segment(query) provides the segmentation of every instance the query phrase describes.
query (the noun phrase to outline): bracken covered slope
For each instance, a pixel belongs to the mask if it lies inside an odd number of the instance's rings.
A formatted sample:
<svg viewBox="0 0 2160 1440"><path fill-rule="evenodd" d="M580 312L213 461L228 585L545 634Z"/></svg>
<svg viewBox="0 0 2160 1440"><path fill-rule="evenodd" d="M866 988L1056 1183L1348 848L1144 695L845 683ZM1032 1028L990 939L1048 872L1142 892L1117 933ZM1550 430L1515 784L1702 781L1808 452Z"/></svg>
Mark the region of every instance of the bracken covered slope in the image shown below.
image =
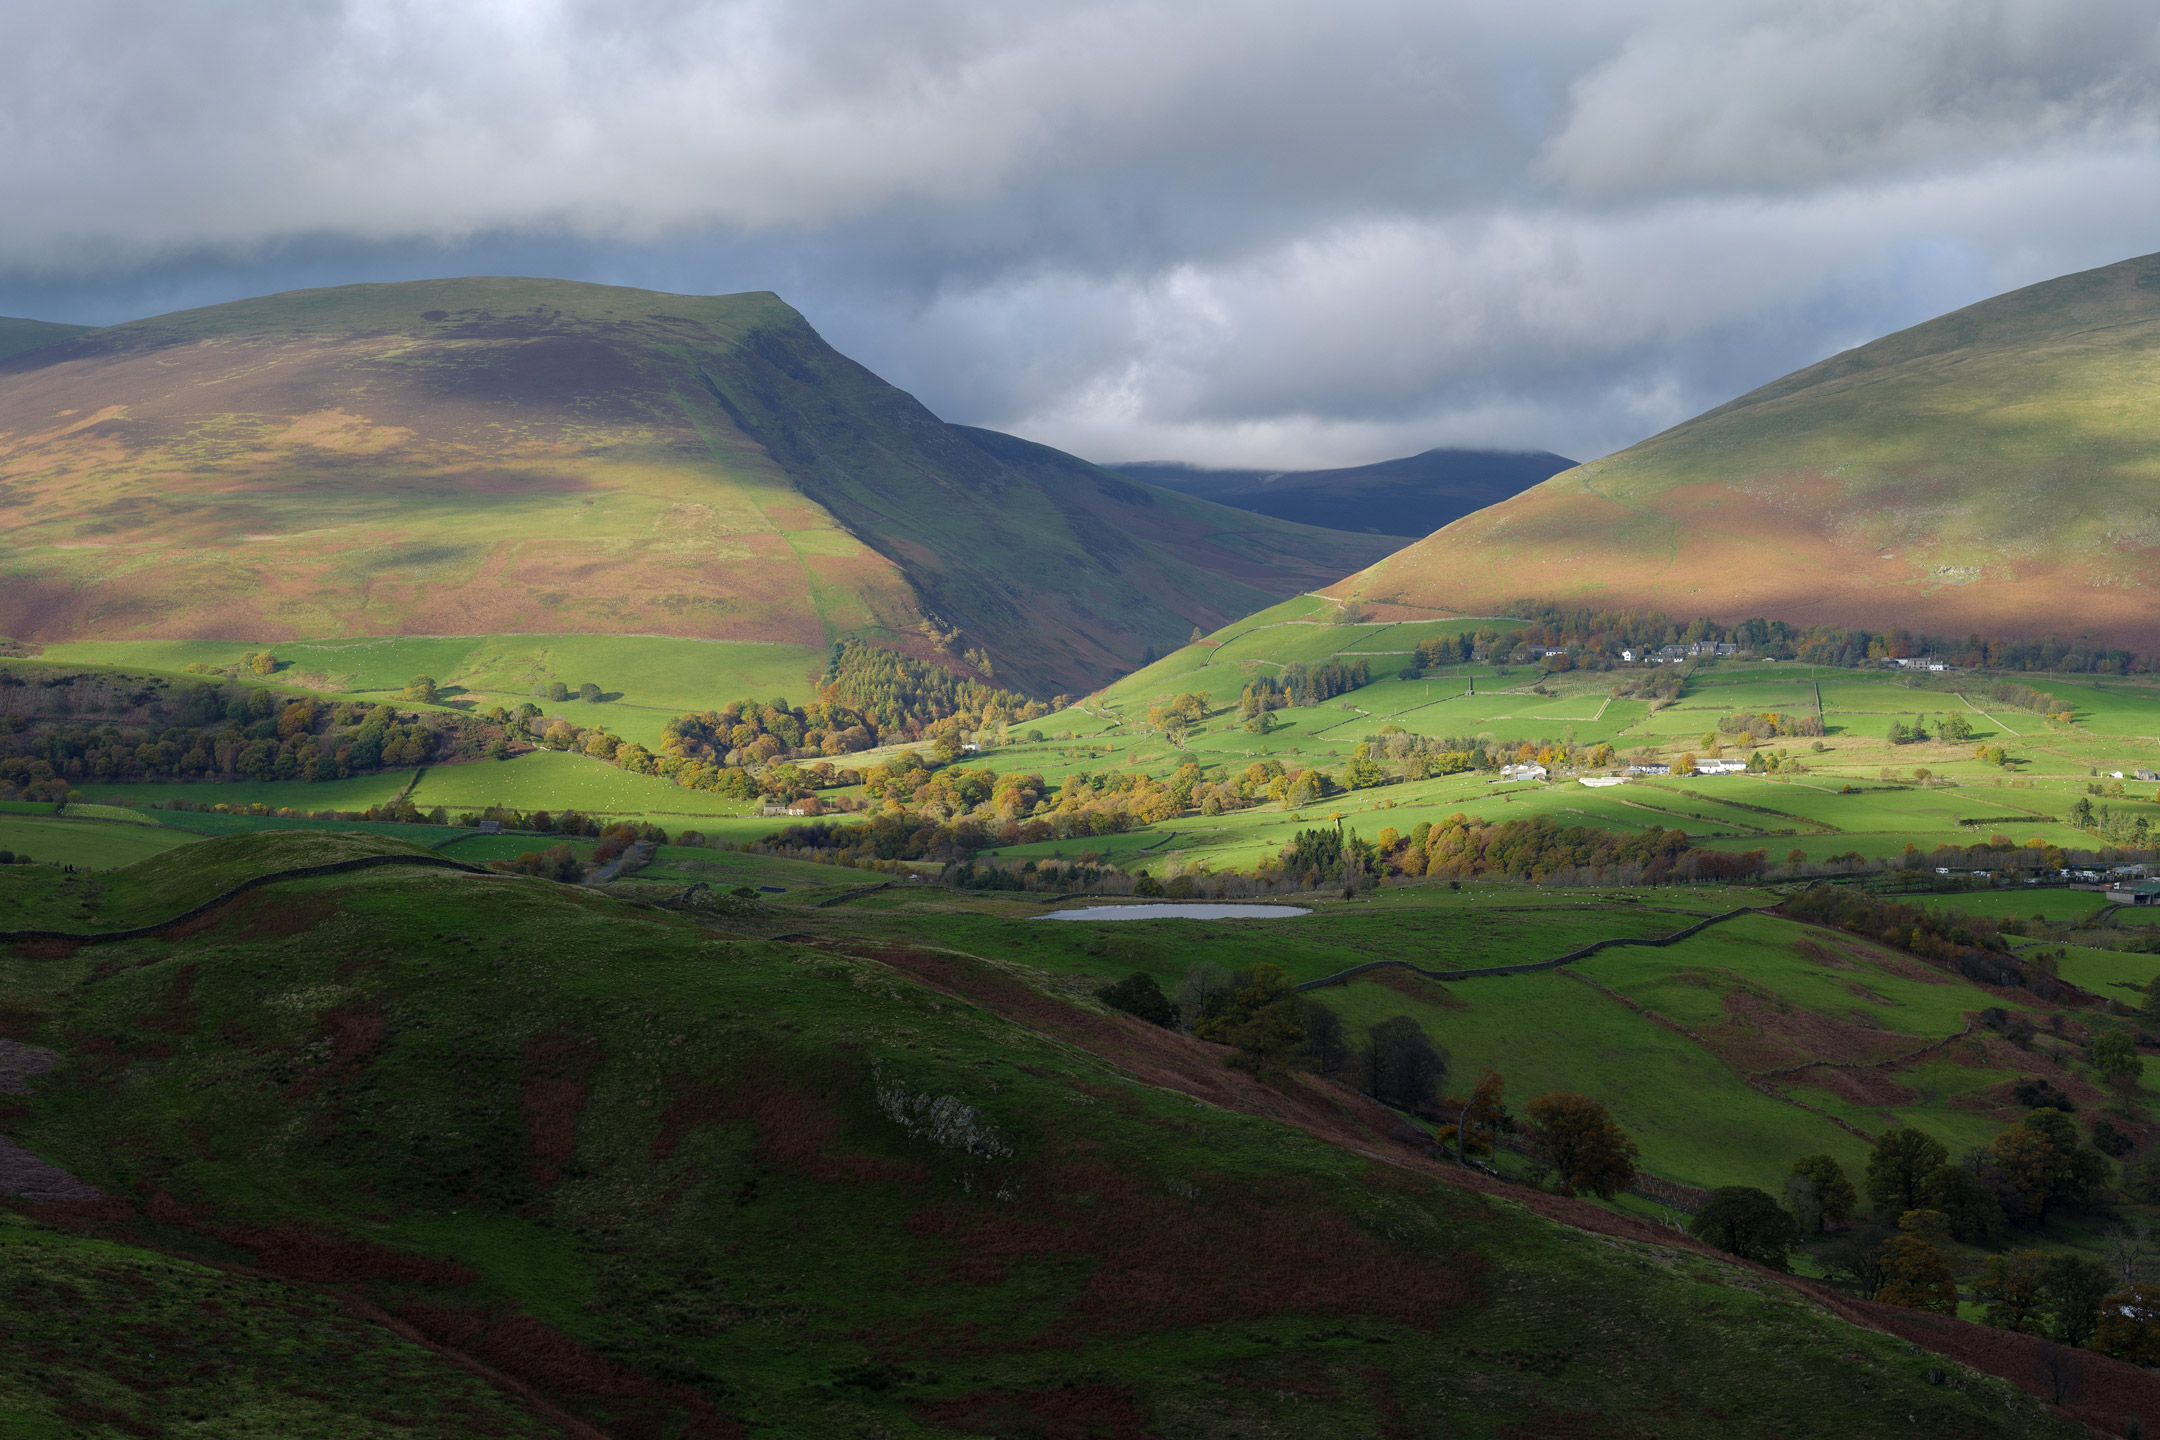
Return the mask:
<svg viewBox="0 0 2160 1440"><path fill-rule="evenodd" d="M1881 625L2003 636L2081 636L2144 648L2160 628L2160 256L2148 256L2017 290L1844 353L1773 383L1621 452L1563 473L1511 500L1466 517L1327 592L1454 613L1493 613L1520 599L1658 607L1679 615Z"/></svg>
<svg viewBox="0 0 2160 1440"><path fill-rule="evenodd" d="M269 296L63 337L0 362L0 634L23 640L189 638L270 641L357 635L628 632L815 645L856 634L927 650L935 628L953 657L980 647L1004 681L1043 690L1084 688L1189 634L1370 563L1384 543L1309 529L1140 486L1046 447L949 425L826 344L798 313L770 294L692 297L557 281L483 278L361 286Z"/></svg>

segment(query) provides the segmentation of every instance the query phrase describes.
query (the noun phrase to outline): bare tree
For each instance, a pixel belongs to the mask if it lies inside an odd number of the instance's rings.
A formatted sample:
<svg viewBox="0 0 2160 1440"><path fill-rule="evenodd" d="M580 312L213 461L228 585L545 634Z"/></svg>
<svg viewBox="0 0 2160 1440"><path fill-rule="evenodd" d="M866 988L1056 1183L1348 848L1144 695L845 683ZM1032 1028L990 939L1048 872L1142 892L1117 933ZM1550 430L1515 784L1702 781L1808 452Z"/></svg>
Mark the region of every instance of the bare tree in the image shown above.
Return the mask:
<svg viewBox="0 0 2160 1440"><path fill-rule="evenodd" d="M2078 1398L2087 1367L2087 1352L2060 1345L2049 1344L2043 1347L2041 1358L2043 1370L2051 1384L2053 1403L2064 1406Z"/></svg>
<svg viewBox="0 0 2160 1440"><path fill-rule="evenodd" d="M2150 1262L2153 1252L2151 1227L2148 1221L2140 1219L2133 1226L2114 1222L2103 1229L2101 1235L2111 1262L2125 1285L2138 1283Z"/></svg>

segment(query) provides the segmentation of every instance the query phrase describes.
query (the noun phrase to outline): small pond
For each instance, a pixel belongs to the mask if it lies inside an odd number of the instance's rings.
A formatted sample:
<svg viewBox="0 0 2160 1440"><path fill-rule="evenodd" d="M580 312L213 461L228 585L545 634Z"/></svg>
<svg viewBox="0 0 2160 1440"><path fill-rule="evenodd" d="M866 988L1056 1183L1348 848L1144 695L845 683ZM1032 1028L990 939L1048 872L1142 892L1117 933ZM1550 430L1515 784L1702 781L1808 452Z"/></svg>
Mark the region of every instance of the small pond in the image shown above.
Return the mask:
<svg viewBox="0 0 2160 1440"><path fill-rule="evenodd" d="M1311 914L1310 909L1283 905L1221 903L1140 903L1132 904L1091 906L1052 912L1029 918L1043 920L1081 921L1129 921L1174 918L1205 920L1250 919L1284 919Z"/></svg>

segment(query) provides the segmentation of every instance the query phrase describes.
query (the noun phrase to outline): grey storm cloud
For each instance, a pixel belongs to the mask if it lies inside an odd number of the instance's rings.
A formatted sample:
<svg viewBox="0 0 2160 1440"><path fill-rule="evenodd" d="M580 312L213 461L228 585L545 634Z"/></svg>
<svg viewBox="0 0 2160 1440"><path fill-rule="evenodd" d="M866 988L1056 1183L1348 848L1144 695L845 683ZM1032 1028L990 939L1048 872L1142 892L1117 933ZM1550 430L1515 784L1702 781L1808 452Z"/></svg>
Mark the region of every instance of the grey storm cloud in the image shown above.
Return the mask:
<svg viewBox="0 0 2160 1440"><path fill-rule="evenodd" d="M776 288L840 345L952 418L1011 429L1094 456L1289 465L1343 463L1454 442L1603 453L1830 351L2013 285L2160 247L2160 11L2094 0L2023 3L1389 3L1196 0L1018 5L987 0L659 0L650 4L200 0L190 7L78 0L0 15L0 310L95 319L339 279L520 269L687 290Z"/></svg>

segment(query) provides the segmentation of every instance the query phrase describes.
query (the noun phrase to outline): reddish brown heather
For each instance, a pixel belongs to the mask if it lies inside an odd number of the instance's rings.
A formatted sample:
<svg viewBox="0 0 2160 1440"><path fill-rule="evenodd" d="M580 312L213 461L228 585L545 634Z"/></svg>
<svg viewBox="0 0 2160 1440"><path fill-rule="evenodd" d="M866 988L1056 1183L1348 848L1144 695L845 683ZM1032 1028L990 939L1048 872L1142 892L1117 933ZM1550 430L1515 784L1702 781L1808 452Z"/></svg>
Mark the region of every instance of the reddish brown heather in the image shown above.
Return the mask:
<svg viewBox="0 0 2160 1440"><path fill-rule="evenodd" d="M535 1180L543 1189L557 1184L574 1151L576 1126L586 1101L593 1075L605 1058L599 1047L587 1039L557 1031L530 1038L524 1046L523 1106L533 1158Z"/></svg>
<svg viewBox="0 0 2160 1440"><path fill-rule="evenodd" d="M197 965L190 963L180 967L167 987L162 1009L140 1017L137 1023L144 1028L181 1036L194 1034L196 1005L192 998L192 992L197 979Z"/></svg>
<svg viewBox="0 0 2160 1440"><path fill-rule="evenodd" d="M833 1153L846 1122L830 1090L788 1080L771 1064L752 1064L739 1075L686 1077L677 1082L674 1097L662 1112L649 1155L656 1164L671 1159L689 1131L701 1126L747 1122L756 1130L760 1158L813 1179L854 1183L919 1182L928 1174L922 1166L868 1155Z"/></svg>
<svg viewBox="0 0 2160 1440"><path fill-rule="evenodd" d="M1403 1324L1424 1325L1478 1296L1484 1261L1463 1252L1414 1251L1381 1242L1350 1223L1303 1186L1256 1187L1250 1181L1213 1184L1205 1204L1175 1196L1097 1161L1068 1161L1036 1169L1012 1213L934 1202L912 1217L908 1230L920 1238L951 1238L941 1279L982 1284L1002 1282L1009 1261L1046 1255L1092 1258L1088 1283L1051 1328L1055 1344L1078 1343L1084 1336L1122 1339L1143 1333L1286 1314L1377 1315Z"/></svg>
<svg viewBox="0 0 2160 1440"><path fill-rule="evenodd" d="M1153 1440L1128 1392L1109 1383L1028 1391L980 1391L946 1400L917 1402L913 1407L916 1416L927 1424L977 1435L1028 1436L1038 1440Z"/></svg>

